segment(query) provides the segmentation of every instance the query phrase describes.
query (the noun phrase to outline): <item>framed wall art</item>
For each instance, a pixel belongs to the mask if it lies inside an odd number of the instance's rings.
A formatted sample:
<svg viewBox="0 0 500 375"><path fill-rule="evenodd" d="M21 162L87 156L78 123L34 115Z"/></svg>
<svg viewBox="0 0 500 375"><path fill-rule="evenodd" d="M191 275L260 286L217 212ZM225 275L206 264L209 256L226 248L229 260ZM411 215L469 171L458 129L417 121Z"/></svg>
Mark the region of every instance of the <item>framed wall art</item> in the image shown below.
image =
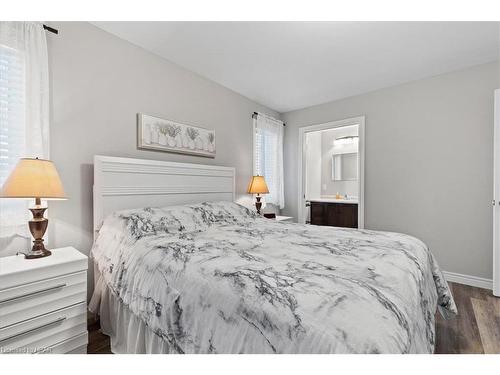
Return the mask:
<svg viewBox="0 0 500 375"><path fill-rule="evenodd" d="M208 157L215 157L216 153L215 134L215 130L211 130L181 123L144 114L138 113L137 117L138 137L138 149L144 149L186 154Z"/></svg>

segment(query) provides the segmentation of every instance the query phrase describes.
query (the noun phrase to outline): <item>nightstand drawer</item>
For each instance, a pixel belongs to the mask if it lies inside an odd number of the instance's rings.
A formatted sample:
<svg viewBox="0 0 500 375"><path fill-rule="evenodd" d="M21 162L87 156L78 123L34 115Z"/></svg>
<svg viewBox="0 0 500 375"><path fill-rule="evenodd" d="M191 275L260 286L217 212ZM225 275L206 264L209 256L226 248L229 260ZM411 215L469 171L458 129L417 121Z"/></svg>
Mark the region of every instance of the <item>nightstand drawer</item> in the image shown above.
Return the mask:
<svg viewBox="0 0 500 375"><path fill-rule="evenodd" d="M88 261L87 257L71 247L52 249L52 255L47 257L31 260L26 260L22 255L18 256L0 257L0 288L5 289L19 286L22 284L32 283L52 278L87 270L88 266Z"/></svg>
<svg viewBox="0 0 500 375"><path fill-rule="evenodd" d="M86 271L71 274L22 285L7 289L0 290L0 328L38 316L82 302L86 302Z"/></svg>
<svg viewBox="0 0 500 375"><path fill-rule="evenodd" d="M57 344L83 334L86 334L86 303L82 303L47 314L2 328L0 328L0 353L6 353L10 352L17 353L30 353L48 351Z"/></svg>

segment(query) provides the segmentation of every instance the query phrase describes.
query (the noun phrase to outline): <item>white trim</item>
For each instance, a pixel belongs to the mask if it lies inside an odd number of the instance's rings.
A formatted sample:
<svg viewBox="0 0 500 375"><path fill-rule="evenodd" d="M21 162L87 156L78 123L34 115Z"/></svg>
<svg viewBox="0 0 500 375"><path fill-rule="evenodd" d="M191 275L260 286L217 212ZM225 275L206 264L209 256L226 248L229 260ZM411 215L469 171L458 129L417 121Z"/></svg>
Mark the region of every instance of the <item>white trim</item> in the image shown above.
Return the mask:
<svg viewBox="0 0 500 375"><path fill-rule="evenodd" d="M493 288L493 294L496 296L500 296L500 225L499 221L500 217L500 90L495 90L494 95L494 163L493 178L494 182L493 191L493 281L494 279Z"/></svg>
<svg viewBox="0 0 500 375"><path fill-rule="evenodd" d="M493 280L475 276L461 274L452 272L442 271L447 281L462 284L491 290L493 287Z"/></svg>
<svg viewBox="0 0 500 375"><path fill-rule="evenodd" d="M255 117L252 116L252 176L255 176L256 174L255 164L256 156L255 148L256 144L256 121Z"/></svg>
<svg viewBox="0 0 500 375"><path fill-rule="evenodd" d="M305 205L304 195L303 166L304 162L303 157L305 150L304 137L306 133L316 131L348 126L357 125L359 126L358 130L359 142L358 150L359 154L358 166L359 170L359 186L358 209L358 229L364 229L364 219L365 215L364 208L364 185L365 175L364 171L365 159L365 117L363 116L356 117L320 124L312 125L299 128L298 157L298 193L297 197L298 207L298 216L297 221L300 223L304 223L304 217L303 212Z"/></svg>

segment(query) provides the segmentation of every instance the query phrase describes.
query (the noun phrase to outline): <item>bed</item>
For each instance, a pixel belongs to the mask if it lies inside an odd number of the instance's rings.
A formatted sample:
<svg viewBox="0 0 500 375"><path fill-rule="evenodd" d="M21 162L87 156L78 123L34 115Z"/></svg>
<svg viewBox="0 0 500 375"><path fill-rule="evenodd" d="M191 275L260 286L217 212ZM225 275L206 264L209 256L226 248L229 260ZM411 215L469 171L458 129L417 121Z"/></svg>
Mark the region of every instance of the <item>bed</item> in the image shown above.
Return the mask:
<svg viewBox="0 0 500 375"><path fill-rule="evenodd" d="M433 353L435 341L435 313L438 308L446 319L453 317L457 310L448 286L432 254L424 243L413 237L398 233L315 226L273 221L256 215L253 211L234 203L234 172L232 168L102 157L95 157L94 207L96 240L91 253L96 267L95 289L89 308L100 316L102 330L111 337L111 348L114 353Z"/></svg>

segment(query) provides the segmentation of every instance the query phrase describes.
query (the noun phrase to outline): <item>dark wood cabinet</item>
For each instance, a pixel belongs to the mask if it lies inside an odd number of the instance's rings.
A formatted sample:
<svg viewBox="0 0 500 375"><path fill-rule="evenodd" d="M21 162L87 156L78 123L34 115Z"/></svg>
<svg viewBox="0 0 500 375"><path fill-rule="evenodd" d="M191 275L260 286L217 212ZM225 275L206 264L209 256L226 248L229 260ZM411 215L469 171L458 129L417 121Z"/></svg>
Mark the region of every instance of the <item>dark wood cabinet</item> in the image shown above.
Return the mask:
<svg viewBox="0 0 500 375"><path fill-rule="evenodd" d="M310 202L310 222L314 225L321 225L342 227L357 228L358 226L358 204L344 203L320 202Z"/></svg>

